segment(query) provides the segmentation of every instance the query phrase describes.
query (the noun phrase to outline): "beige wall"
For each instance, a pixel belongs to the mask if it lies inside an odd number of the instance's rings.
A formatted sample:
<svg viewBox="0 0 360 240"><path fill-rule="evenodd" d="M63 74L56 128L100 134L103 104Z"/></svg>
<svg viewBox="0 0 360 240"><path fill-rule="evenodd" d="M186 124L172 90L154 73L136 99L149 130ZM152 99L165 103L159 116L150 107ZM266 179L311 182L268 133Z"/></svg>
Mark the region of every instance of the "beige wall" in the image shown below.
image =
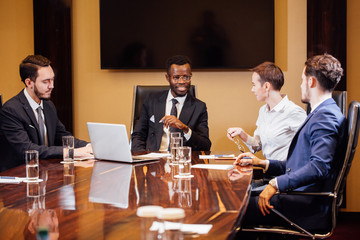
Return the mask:
<svg viewBox="0 0 360 240"><path fill-rule="evenodd" d="M131 118L133 88L134 84L167 84L163 72L152 72L118 71L100 70L99 7L99 0L73 0L73 28L74 120L75 136L88 140L86 121L95 121L127 124L129 130ZM254 131L258 108L261 106L250 91L251 85L250 80L251 72L200 72L194 71L193 84L197 85L199 98L208 103L210 135L213 144L212 149L216 151L236 151L236 147L226 138L225 133L226 129L231 126L241 126L250 132ZM1 51L0 70L2 74L2 79L0 83L0 90L6 100L16 94L23 86L18 75L18 64L27 55L33 53L33 25L31 0L1 0L0 5L0 41ZM276 48L275 61L284 71L286 80L283 92L288 94L293 101L302 106L299 100L300 96L300 76L306 56L306 0L291 1L285 0L275 0L275 44ZM360 3L355 0L348 0L348 58L347 62L348 90L349 101L356 99L360 100L360 91L355 82L360 77L356 69L359 62L357 57L360 53L360 48L358 44L360 40L360 23L356 10L360 8ZM360 212L360 201L359 178L355 177L360 174L359 150L355 157L354 164L348 180L348 206L347 211L355 211Z"/></svg>
<svg viewBox="0 0 360 240"><path fill-rule="evenodd" d="M18 69L19 64L25 56L34 53L33 16L32 8L33 0L0 0L0 7L0 64L1 79L0 84L0 94L2 94L4 102L19 92L24 86L20 79Z"/></svg>
<svg viewBox="0 0 360 240"><path fill-rule="evenodd" d="M96 121L126 124L130 128L132 106L133 86L137 84L167 84L164 71L158 72L144 71L140 72L115 70L100 70L99 4L98 0L83 1L78 0L73 0L73 33L74 93L75 135L82 138L88 139L86 121ZM235 145L227 139L225 134L228 127L235 126L240 126L252 133L254 131L258 110L262 103L258 103L251 91L251 72L221 72L217 71L203 72L194 71L192 83L197 86L198 97L207 103L209 118L210 137L213 143L212 150L219 151L236 150ZM289 1L281 0L276 2L276 42L278 51L276 51L276 61L285 70L286 82L283 91L289 95L290 99L300 104L300 77L304 61L306 60L306 6L306 1Z"/></svg>
<svg viewBox="0 0 360 240"><path fill-rule="evenodd" d="M347 70L347 79L348 101L349 103L354 100L360 101L360 89L359 85L360 73L358 69L360 62L359 56L360 54L360 18L358 13L360 8L360 2L357 0L347 0ZM357 153L355 155L353 164L347 180L347 211L353 211L360 212L360 147L358 143Z"/></svg>

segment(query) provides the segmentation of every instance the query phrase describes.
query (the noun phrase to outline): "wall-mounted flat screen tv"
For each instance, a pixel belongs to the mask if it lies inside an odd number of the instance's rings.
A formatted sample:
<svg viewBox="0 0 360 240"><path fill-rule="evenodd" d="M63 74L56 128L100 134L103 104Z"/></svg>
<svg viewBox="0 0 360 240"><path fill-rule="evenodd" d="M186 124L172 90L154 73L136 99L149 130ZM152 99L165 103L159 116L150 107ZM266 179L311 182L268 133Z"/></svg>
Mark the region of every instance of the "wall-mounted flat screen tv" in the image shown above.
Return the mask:
<svg viewBox="0 0 360 240"><path fill-rule="evenodd" d="M274 61L274 0L184 0L180 1L168 0L100 0L101 69L164 69L166 60L171 56L179 54L189 56L193 63L193 69L231 69L238 70L251 68L265 61Z"/></svg>

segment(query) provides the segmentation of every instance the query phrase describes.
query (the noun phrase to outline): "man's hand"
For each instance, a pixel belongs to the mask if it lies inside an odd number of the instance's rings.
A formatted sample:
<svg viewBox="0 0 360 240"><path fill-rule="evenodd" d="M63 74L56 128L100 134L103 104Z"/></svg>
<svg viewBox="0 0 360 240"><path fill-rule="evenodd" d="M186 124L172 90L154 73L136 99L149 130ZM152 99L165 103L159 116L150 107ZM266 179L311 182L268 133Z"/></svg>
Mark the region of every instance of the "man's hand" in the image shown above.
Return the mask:
<svg viewBox="0 0 360 240"><path fill-rule="evenodd" d="M256 156L249 152L245 152L247 153L243 153L238 156L234 163L234 165L246 165L251 164L254 166L258 166L264 168L266 167L266 161L258 158Z"/></svg>
<svg viewBox="0 0 360 240"><path fill-rule="evenodd" d="M85 158L87 157L92 158L93 156L93 152L91 144L89 144L85 147L83 147L74 149L74 157L81 158Z"/></svg>
<svg viewBox="0 0 360 240"><path fill-rule="evenodd" d="M276 192L277 190L269 184L268 184L264 190L260 193L258 203L260 210L264 216L270 213L270 209L271 209L275 208L271 205L270 204L270 200Z"/></svg>
<svg viewBox="0 0 360 240"><path fill-rule="evenodd" d="M160 121L161 122L163 122L164 126L167 127L171 127L176 128L181 130L185 133L188 133L189 129L188 126L187 126L180 121L179 119L172 115L166 115L168 116L164 116Z"/></svg>

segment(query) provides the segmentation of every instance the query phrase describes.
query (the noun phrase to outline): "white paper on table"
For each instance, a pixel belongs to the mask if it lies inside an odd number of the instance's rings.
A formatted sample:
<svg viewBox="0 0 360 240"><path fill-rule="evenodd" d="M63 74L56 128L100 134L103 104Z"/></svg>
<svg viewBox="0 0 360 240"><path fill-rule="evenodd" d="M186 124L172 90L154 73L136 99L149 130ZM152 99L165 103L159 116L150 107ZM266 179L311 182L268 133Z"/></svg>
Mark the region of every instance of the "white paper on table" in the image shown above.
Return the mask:
<svg viewBox="0 0 360 240"><path fill-rule="evenodd" d="M187 232L187 233L191 232L199 234L207 234L211 229L213 225L211 224L182 224L181 227L181 231L183 232ZM171 229L175 229L177 224L175 223L165 221L165 229L167 230ZM158 231L158 230L161 225L161 223L154 221L151 227L150 226L150 231Z"/></svg>
<svg viewBox="0 0 360 240"><path fill-rule="evenodd" d="M195 166L194 164L191 168L209 169L220 170L229 170L235 167L234 166L234 165L217 164L197 164Z"/></svg>
<svg viewBox="0 0 360 240"><path fill-rule="evenodd" d="M199 159L235 159L235 155L233 154L227 154L223 155L199 155Z"/></svg>

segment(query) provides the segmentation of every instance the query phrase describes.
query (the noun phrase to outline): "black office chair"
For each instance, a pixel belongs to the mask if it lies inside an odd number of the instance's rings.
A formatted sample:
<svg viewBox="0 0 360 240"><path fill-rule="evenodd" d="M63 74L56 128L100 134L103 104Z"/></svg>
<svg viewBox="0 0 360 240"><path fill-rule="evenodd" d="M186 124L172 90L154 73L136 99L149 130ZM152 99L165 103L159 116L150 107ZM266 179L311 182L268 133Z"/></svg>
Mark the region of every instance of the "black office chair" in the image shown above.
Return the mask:
<svg viewBox="0 0 360 240"><path fill-rule="evenodd" d="M149 94L161 92L167 90L169 90L169 85L152 85L146 86L136 85L134 88L133 108L132 112L131 129L131 133L132 133L136 125L136 124L139 120L141 112L141 109L145 99ZM191 85L188 93L193 96L196 97L196 89L195 85Z"/></svg>
<svg viewBox="0 0 360 240"><path fill-rule="evenodd" d="M332 96L332 97L335 101L341 110L341 111L346 117L347 103L347 92L345 91L333 91ZM311 110L309 103L307 106L307 114L309 114Z"/></svg>
<svg viewBox="0 0 360 240"><path fill-rule="evenodd" d="M274 213L277 214L287 222L289 223L289 228L273 226L258 226L243 228L239 226L237 230L245 232L268 233L287 235L310 238L313 239L324 239L331 236L336 226L336 220L338 209L342 202L342 194L343 196L347 176L350 170L358 141L360 121L360 103L354 100L349 106L347 121L348 139L343 165L336 180L334 188L332 192L314 192L310 193L306 192L292 192L280 193L283 194L293 195L310 196L320 196L332 198L331 213L331 226L329 226L330 231L315 233L311 233L302 228L294 223L285 216L275 210Z"/></svg>
<svg viewBox="0 0 360 240"><path fill-rule="evenodd" d="M3 103L2 96L0 93L0 107L2 107Z"/></svg>

